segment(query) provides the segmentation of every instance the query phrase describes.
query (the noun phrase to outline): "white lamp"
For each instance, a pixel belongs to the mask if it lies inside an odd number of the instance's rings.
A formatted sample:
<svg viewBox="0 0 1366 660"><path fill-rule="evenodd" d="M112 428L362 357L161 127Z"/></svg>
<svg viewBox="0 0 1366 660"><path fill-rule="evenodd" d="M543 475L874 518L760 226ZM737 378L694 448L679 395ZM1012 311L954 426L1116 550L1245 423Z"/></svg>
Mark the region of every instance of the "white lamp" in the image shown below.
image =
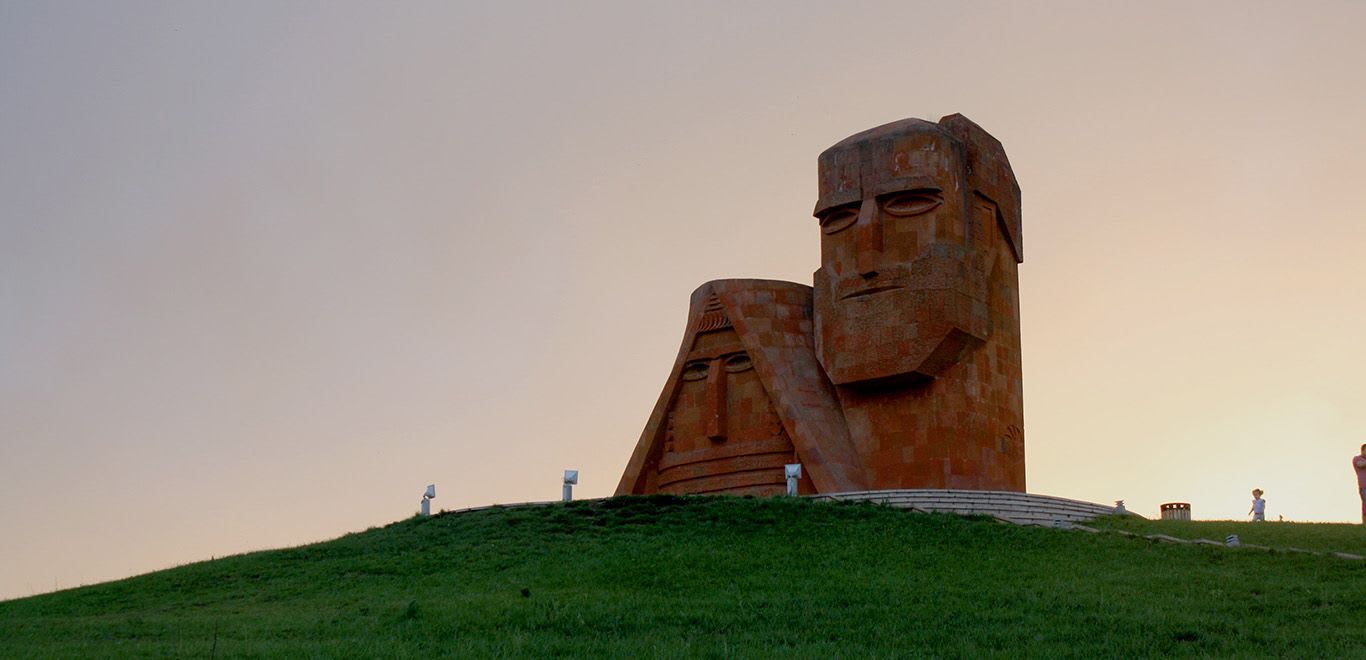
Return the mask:
<svg viewBox="0 0 1366 660"><path fill-rule="evenodd" d="M425 517L430 515L430 500L436 496L434 483L427 486L426 490L421 501L421 515Z"/></svg>
<svg viewBox="0 0 1366 660"><path fill-rule="evenodd" d="M564 470L563 483L562 500L568 502L572 500L572 487L578 483L578 470Z"/></svg>
<svg viewBox="0 0 1366 660"><path fill-rule="evenodd" d="M786 464L784 467L787 489L787 495L795 497L798 493L798 481L802 475L802 466L799 462L792 464Z"/></svg>

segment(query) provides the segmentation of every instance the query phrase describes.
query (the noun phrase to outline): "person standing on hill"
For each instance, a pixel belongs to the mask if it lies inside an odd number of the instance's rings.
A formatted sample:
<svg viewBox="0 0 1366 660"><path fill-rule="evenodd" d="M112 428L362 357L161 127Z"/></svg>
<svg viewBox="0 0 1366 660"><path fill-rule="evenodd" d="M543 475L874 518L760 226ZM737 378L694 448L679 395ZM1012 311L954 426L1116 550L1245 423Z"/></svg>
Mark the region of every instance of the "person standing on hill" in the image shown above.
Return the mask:
<svg viewBox="0 0 1366 660"><path fill-rule="evenodd" d="M1261 497L1264 491L1260 489L1252 489L1253 501L1252 506L1249 512L1252 516L1252 522L1265 522L1265 500Z"/></svg>
<svg viewBox="0 0 1366 660"><path fill-rule="evenodd" d="M1352 462L1356 473L1359 491L1362 503L1362 523L1366 526L1366 444L1362 444L1360 455L1354 457Z"/></svg>

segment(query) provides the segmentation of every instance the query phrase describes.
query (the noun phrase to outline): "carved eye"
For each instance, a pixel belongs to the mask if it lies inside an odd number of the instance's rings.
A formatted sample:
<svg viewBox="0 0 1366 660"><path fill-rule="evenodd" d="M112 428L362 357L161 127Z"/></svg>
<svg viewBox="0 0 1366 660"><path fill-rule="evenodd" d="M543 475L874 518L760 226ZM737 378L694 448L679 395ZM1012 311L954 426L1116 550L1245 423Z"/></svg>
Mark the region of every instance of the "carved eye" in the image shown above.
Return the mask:
<svg viewBox="0 0 1366 660"><path fill-rule="evenodd" d="M708 377L709 369L709 362L704 360L700 360L686 364L682 374L682 379L686 381L691 381L702 380Z"/></svg>
<svg viewBox="0 0 1366 660"><path fill-rule="evenodd" d="M742 372L751 369L753 366L752 362L748 355L744 353L739 353L728 356L724 358L724 367L727 372L734 373Z"/></svg>
<svg viewBox="0 0 1366 660"><path fill-rule="evenodd" d="M851 206L846 206L827 211L820 219L820 226L824 234L833 234L842 231L855 223L858 217L858 208Z"/></svg>
<svg viewBox="0 0 1366 660"><path fill-rule="evenodd" d="M930 189L925 189L893 194L881 202L881 207L884 212L896 216L910 216L922 214L932 210L943 203L942 193L938 190Z"/></svg>

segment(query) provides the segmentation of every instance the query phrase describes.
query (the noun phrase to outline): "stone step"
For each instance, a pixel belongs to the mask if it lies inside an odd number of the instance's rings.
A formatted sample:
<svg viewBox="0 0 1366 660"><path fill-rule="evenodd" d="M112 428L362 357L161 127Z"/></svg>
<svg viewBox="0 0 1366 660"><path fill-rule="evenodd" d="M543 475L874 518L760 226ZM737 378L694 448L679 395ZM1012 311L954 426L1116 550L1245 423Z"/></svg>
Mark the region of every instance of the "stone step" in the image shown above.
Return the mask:
<svg viewBox="0 0 1366 660"><path fill-rule="evenodd" d="M901 490L863 491L817 495L812 498L848 501L870 501L901 508L914 508L921 511L989 515L1020 524L1050 524L1056 521L1073 522L1091 520L1098 516L1114 514L1114 508L1104 505L1058 497L1015 492L968 490L905 489Z"/></svg>

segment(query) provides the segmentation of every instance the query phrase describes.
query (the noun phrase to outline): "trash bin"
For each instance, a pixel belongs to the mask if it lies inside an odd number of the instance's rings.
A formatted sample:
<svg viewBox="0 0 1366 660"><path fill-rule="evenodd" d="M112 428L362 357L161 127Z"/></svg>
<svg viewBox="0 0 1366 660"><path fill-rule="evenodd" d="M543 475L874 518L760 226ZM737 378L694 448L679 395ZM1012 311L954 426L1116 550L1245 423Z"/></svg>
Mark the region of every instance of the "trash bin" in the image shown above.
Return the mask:
<svg viewBox="0 0 1366 660"><path fill-rule="evenodd" d="M1161 519L1166 520L1182 520L1189 521L1191 518L1191 504L1183 502L1160 503Z"/></svg>

